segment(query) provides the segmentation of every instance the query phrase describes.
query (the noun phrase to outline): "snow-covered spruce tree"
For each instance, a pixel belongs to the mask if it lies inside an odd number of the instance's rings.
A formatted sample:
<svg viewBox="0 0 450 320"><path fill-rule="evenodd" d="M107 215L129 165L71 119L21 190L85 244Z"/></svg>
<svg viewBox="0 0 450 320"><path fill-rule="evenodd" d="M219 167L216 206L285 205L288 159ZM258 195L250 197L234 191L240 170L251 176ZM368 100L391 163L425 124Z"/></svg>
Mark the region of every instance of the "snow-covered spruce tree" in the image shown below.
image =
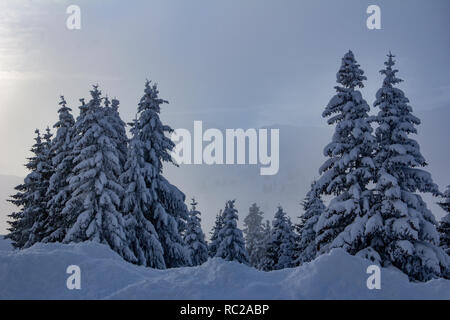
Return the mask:
<svg viewBox="0 0 450 320"><path fill-rule="evenodd" d="M281 206L279 206L272 223L271 234L269 242L267 243L265 256L261 265L261 269L265 271L278 270L294 266L295 250L294 250L296 238L293 225Z"/></svg>
<svg viewBox="0 0 450 320"><path fill-rule="evenodd" d="M245 249L245 243L242 231L237 227L237 223L238 217L237 210L234 206L235 200L227 201L223 214L223 218L224 224L223 228L219 231L219 237L221 241L217 249L215 257L219 257L225 260L230 261L234 261L245 264L248 264L248 257L247 253Z"/></svg>
<svg viewBox="0 0 450 320"><path fill-rule="evenodd" d="M7 229L11 232L4 237L10 239L14 247L19 249L28 247L38 240L35 235L32 235L32 229L39 216L45 214L45 196L46 190L42 169L46 169L45 158L46 153L44 143L38 129L36 132L35 142L31 149L32 155L25 166L30 172L25 178L24 183L14 187L18 192L12 196L8 201L19 207L19 210L8 215L12 219L7 223L11 226Z"/></svg>
<svg viewBox="0 0 450 320"><path fill-rule="evenodd" d="M66 226L62 211L70 196L70 192L68 180L73 168L73 145L72 140L74 121L70 108L66 106L66 102L63 96L61 96L60 107L58 111L59 119L53 127L56 128L56 134L52 144L52 164L54 171L50 179L47 194L49 200L47 208L49 215L49 224L54 230L42 240L44 242L60 242L64 238Z"/></svg>
<svg viewBox="0 0 450 320"><path fill-rule="evenodd" d="M440 201L439 204L447 213L441 220L438 227L438 231L440 236L440 245L443 250L450 256L450 186L448 186L444 194L444 199L441 203Z"/></svg>
<svg viewBox="0 0 450 320"><path fill-rule="evenodd" d="M299 235L298 252L299 257L295 263L297 265L313 260L316 256L317 251L315 239L316 239L316 234L315 227L319 218L325 212L325 207L315 187L315 181L311 186L310 190L307 194L302 204L303 206L304 212L300 219L300 223L297 227L297 231Z"/></svg>
<svg viewBox="0 0 450 320"><path fill-rule="evenodd" d="M267 219L264 225L263 223L263 233L262 240L258 245L262 253L262 257L260 259L256 268L260 270L269 271L272 265L271 260L272 262L270 255L266 253L270 247L272 233L271 222Z"/></svg>
<svg viewBox="0 0 450 320"><path fill-rule="evenodd" d="M201 228L201 224L200 213L196 207L198 203L192 197L191 208L189 213L189 217L185 234L184 240L187 245L189 253L191 258L191 262L193 266L201 265L208 260L208 248L207 244L205 240L205 236Z"/></svg>
<svg viewBox="0 0 450 320"><path fill-rule="evenodd" d="M216 215L215 224L213 227L211 233L210 231L211 236L210 241L208 247L208 252L210 257L214 257L215 256L217 252L217 248L218 248L220 244L222 239L219 237L221 229L222 229L224 225L223 214L222 210L220 210L219 214Z"/></svg>
<svg viewBox="0 0 450 320"><path fill-rule="evenodd" d="M293 266L294 259L296 254L294 249L295 247L296 238L295 229L290 219L283 210L281 205L275 215L273 232L272 233L272 239L276 244L280 240L279 252L277 262L274 269L281 269L291 267Z"/></svg>
<svg viewBox="0 0 450 320"><path fill-rule="evenodd" d="M323 117L330 117L327 124L336 126L332 141L324 148L324 155L329 158L321 167L319 171L321 176L315 185L319 193L334 196L328 207L320 216L316 226L316 243L320 253L326 252L332 248L341 247L353 255L365 247L363 239L364 233L364 222L367 218L367 212L370 206L371 196L371 191L367 190L368 183L373 180L375 165L372 158L375 147L375 140L369 120L369 106L362 97L361 92L355 89L364 87L363 82L366 78L355 59L353 54L350 50L343 58L341 66L337 74L337 81L340 85L335 87L337 93L329 102L323 113Z"/></svg>
<svg viewBox="0 0 450 320"><path fill-rule="evenodd" d="M129 143L127 159L124 166L124 173L119 177L125 192L122 204L122 212L125 216L128 235L132 250L137 259L137 264L159 269L166 269L163 253L164 253L156 231L150 220L148 207L149 208L153 198L150 190L147 186L145 180L145 171L151 171L152 169L148 163L144 161L144 149L143 142L138 138L137 119L131 126L131 130L132 137Z"/></svg>
<svg viewBox="0 0 450 320"><path fill-rule="evenodd" d="M92 98L88 104L83 107L83 114L74 125L78 138L74 146L76 153L74 160L73 174L69 179L71 197L67 202L62 214L67 216L70 226L63 240L64 243L81 242L89 240L107 244L127 261L136 262L136 258L131 249L126 233L125 220L119 211L123 190L119 182L120 168L117 149L114 138L115 134L108 123L108 118L105 114L105 110L101 105L101 93L96 85L91 92Z"/></svg>
<svg viewBox="0 0 450 320"><path fill-rule="evenodd" d="M127 158L127 147L128 139L126 133L126 126L125 122L121 118L118 109L120 104L119 100L114 98L110 101L106 96L104 102L106 116L107 116L109 120L108 122L112 127L110 130L115 133L114 139L116 144L120 163L122 167L123 167Z"/></svg>
<svg viewBox="0 0 450 320"><path fill-rule="evenodd" d="M439 237L436 228L436 222L433 215L417 192L427 192L438 196L439 192L437 185L433 183L431 175L422 169L427 164L420 151L419 144L408 135L417 133L416 126L420 124L420 120L412 114L412 109L402 90L394 86L403 81L395 76L398 71L394 67L393 55L389 54L384 69L379 72L385 76L382 87L377 92L374 106L379 108L378 114L374 119L378 125L376 132L378 147L375 159L377 166L376 184L377 200L372 208L371 218L366 222L365 231L366 240L375 251L375 255L383 266L393 265L408 275L411 280L425 281L435 277L444 276L449 277L450 262L449 258L438 245Z"/></svg>
<svg viewBox="0 0 450 320"><path fill-rule="evenodd" d="M148 210L147 216L154 226L158 234L159 239L163 247L165 264L168 268L184 266L190 265L190 257L182 237L182 233L185 229L188 216L188 211L184 202L186 197L181 191L171 184L162 176L163 166L163 161L174 163L170 153L173 149L175 145L165 134L173 132L172 128L166 125L163 125L159 117L161 105L168 102L158 97L159 92L157 88L156 84L151 85L150 81L146 81L144 94L138 105L138 136L141 141L144 148L143 153L144 160L146 164L143 178L151 196L151 200L149 206L145 209Z"/></svg>
<svg viewBox="0 0 450 320"><path fill-rule="evenodd" d="M246 248L248 254L249 260L250 265L254 267L258 265L264 254L264 247L260 245L263 240L263 225L262 227L263 213L260 209L255 202L249 209L248 215L244 218L244 230L243 230L245 238Z"/></svg>
<svg viewBox="0 0 450 320"><path fill-rule="evenodd" d="M48 236L55 231L55 226L50 222L52 222L48 213L48 204L50 199L47 193L49 187L50 179L54 172L54 169L52 163L53 154L52 149L52 134L47 126L44 136L43 137L41 153L39 157L39 162L35 171L40 175L39 198L40 205L38 206L42 208L41 214L37 215L33 225L30 231L30 235L25 247L29 247L38 242L42 242Z"/></svg>

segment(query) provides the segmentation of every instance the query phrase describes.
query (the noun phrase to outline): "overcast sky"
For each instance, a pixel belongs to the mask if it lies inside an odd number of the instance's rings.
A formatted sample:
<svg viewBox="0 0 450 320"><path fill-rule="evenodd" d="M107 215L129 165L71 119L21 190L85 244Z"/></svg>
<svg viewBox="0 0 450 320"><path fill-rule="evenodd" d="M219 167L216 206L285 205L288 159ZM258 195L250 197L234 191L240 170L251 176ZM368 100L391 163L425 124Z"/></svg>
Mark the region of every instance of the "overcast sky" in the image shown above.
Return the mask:
<svg viewBox="0 0 450 320"><path fill-rule="evenodd" d="M415 111L428 110L449 105L450 91L450 1L393 1L333 0L328 1L270 0L221 0L101 1L1 0L0 5L0 165L0 174L25 175L24 162L31 145L35 128L43 129L56 121L59 95L64 94L76 116L79 98L88 96L91 84L98 83L103 93L120 98L122 116L126 122L133 119L146 77L158 82L162 97L171 102L162 111L162 119L175 128L192 128L192 120L202 120L215 127L246 128L268 125L326 126L321 114L325 105L334 93L335 77L342 55L351 48L369 80L363 94L371 105L382 79L378 71L382 68L386 53L391 50L397 57L400 76L407 81L402 85ZM382 30L368 30L366 26L366 8L371 4L380 5ZM81 30L67 30L66 25L66 9L72 3L81 7Z"/></svg>

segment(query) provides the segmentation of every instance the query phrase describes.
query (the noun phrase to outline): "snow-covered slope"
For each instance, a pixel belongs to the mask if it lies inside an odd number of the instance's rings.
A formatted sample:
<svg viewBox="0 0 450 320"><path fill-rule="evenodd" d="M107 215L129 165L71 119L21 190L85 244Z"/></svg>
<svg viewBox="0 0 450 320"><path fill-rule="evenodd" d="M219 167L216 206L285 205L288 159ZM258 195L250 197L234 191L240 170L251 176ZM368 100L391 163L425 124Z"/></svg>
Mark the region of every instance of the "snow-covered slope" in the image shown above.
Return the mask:
<svg viewBox="0 0 450 320"><path fill-rule="evenodd" d="M441 279L423 283L410 283L406 277L397 270L381 269L381 290L369 290L366 286L368 261L351 256L340 250L336 250L301 267L265 273L234 262L226 262L220 259L213 259L199 267L164 270L155 270L128 264L106 246L93 243L88 243L65 245L60 244L38 245L22 251L12 251L1 239L0 254L0 299L450 299L450 281ZM81 290L68 290L66 286L67 277L66 270L68 265L78 265L81 269Z"/></svg>
<svg viewBox="0 0 450 320"><path fill-rule="evenodd" d="M9 240L5 240L3 235L0 234L0 251L11 251L13 249Z"/></svg>

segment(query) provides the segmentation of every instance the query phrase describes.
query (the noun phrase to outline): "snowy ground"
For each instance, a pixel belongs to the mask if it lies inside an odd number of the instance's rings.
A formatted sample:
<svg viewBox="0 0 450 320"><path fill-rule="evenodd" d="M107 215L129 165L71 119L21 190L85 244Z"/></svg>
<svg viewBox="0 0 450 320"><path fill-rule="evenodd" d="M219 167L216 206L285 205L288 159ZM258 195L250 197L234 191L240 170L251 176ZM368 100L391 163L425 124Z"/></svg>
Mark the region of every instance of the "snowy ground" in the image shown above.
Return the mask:
<svg viewBox="0 0 450 320"><path fill-rule="evenodd" d="M241 264L214 259L210 260L200 267L165 270L155 270L136 266L126 263L106 246L93 243L70 245L53 244L47 245L38 245L22 251L12 251L8 243L3 238L0 242L0 299L450 299L450 281L441 279L423 283L409 283L408 278L396 270L381 269L381 290L369 290L366 286L368 261L351 256L340 250L336 250L301 267L266 273L257 271ZM66 268L70 265L78 265L81 269L81 290L68 290L66 286L67 275Z"/></svg>

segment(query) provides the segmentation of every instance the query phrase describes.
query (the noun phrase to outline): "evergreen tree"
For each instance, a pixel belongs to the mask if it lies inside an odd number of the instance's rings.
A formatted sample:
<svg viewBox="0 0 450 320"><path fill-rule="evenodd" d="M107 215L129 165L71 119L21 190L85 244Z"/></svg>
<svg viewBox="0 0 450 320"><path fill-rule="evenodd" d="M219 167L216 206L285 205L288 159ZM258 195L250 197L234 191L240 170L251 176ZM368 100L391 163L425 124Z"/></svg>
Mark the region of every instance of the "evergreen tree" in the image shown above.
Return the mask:
<svg viewBox="0 0 450 320"><path fill-rule="evenodd" d="M121 200L124 191L119 182L120 166L117 149L114 138L115 134L111 129L103 107L101 107L101 93L95 85L91 92L92 98L88 104L82 109L83 114L75 124L75 128L78 138L74 146L76 153L74 160L73 176L70 177L69 181L71 192L71 197L67 202L62 214L67 215L70 222L70 226L63 240L65 243L74 242L80 242L89 240L107 244L127 261L136 262L136 258L131 249L127 238L125 222L120 210Z"/></svg>
<svg viewBox="0 0 450 320"><path fill-rule="evenodd" d="M269 246L270 248L271 234L271 222L267 219L263 225L262 223L262 236L261 240L258 244L258 250L260 250L261 254L261 256L256 267L256 268L260 270L269 271L269 269L270 268L266 267L270 265L270 259L268 253L267 254Z"/></svg>
<svg viewBox="0 0 450 320"><path fill-rule="evenodd" d="M137 121L136 119L131 129L132 137L129 144L127 159L124 166L124 171L120 178L121 183L125 190L124 199L122 203L122 211L125 216L129 238L131 243L131 247L137 259L137 263L144 266L161 269L166 269L163 253L163 249L159 240L158 235L153 225L150 221L150 217L148 209L152 200L152 194L146 185L144 178L146 170L152 170L148 163L145 162L143 154L144 148L142 141L138 138Z"/></svg>
<svg viewBox="0 0 450 320"><path fill-rule="evenodd" d="M260 268L265 271L278 270L291 267L294 265L295 254L294 249L296 239L293 225L281 206L279 206L272 223L270 239L267 244L266 253Z"/></svg>
<svg viewBox="0 0 450 320"><path fill-rule="evenodd" d="M440 245L443 250L448 254L446 255L450 255L450 186L448 186L444 194L444 200L438 204L448 213L441 219L441 220L438 227L438 231L440 236Z"/></svg>
<svg viewBox="0 0 450 320"><path fill-rule="evenodd" d="M450 262L448 256L438 247L439 237L436 231L436 222L433 215L417 192L426 192L438 195L439 191L437 186L433 182L430 174L422 169L427 164L420 152L419 144L408 135L417 133L416 126L420 124L420 120L412 114L412 109L402 90L394 86L403 81L396 76L398 70L394 69L394 56L390 53L384 69L379 72L385 76L382 87L378 90L374 106L380 108L375 120L377 124L376 134L378 149L375 158L377 165L376 185L377 199L373 207L370 219L366 222L365 231L365 236L381 265L393 265L401 270L414 280L425 281L438 276L450 277L449 270Z"/></svg>
<svg viewBox="0 0 450 320"><path fill-rule="evenodd" d="M165 135L174 131L168 125L163 125L159 117L161 105L168 102L158 97L159 92L155 84L151 85L150 81L146 81L144 93L138 106L138 121L137 125L139 138L144 146L143 155L146 165L143 174L143 178L151 196L150 205L145 209L149 212L148 216L155 228L163 248L165 264L168 268L190 265L190 258L181 234L186 229L186 221L188 217L187 208L184 202L186 197L181 191L171 184L162 176L163 166L163 161L174 163L170 153L176 145Z"/></svg>
<svg viewBox="0 0 450 320"><path fill-rule="evenodd" d="M325 211L325 207L315 187L315 181L311 186L310 190L307 194L302 204L303 204L304 213L300 218L301 221L297 228L300 238L298 245L298 252L299 256L295 264L298 265L313 260L316 256L317 251L315 239L316 239L316 234L315 227L320 216Z"/></svg>
<svg viewBox="0 0 450 320"><path fill-rule="evenodd" d="M234 206L235 200L227 201L223 215L224 224L223 228L219 231L219 237L221 241L217 249L215 257L219 257L225 260L230 261L235 261L246 264L248 263L248 258L247 253L245 249L245 243L242 232L237 226L237 222L238 218L237 211Z"/></svg>
<svg viewBox="0 0 450 320"><path fill-rule="evenodd" d="M335 247L341 247L353 254L365 247L361 239L364 232L361 221L367 219L366 215L372 198L367 186L373 179L375 167L372 157L376 145L369 119L369 106L362 97L361 92L354 88L364 88L363 82L366 78L355 59L353 53L350 51L344 55L341 66L337 74L337 82L341 85L335 87L337 93L330 101L323 113L323 117L329 117L328 124L336 126L332 142L325 147L323 154L329 158L320 169L321 176L315 185L320 194L335 195L328 207L319 218L317 225L316 243L320 252L325 252Z"/></svg>
<svg viewBox="0 0 450 320"><path fill-rule="evenodd" d="M220 233L224 225L223 214L221 209L218 215L216 215L215 224L213 227L212 231L210 232L211 236L210 242L208 248L208 252L210 257L214 257L215 256L217 252L217 248L218 248L221 242Z"/></svg>
<svg viewBox="0 0 450 320"><path fill-rule="evenodd" d="M35 142L31 149L32 155L25 166L30 172L25 178L24 183L14 187L18 192L12 196L8 201L19 207L19 210L8 215L12 219L8 222L11 227L7 229L11 232L4 237L10 239L14 247L19 249L29 247L37 240L32 233L32 229L39 216L45 214L45 207L43 207L43 200L45 193L43 186L42 168L46 168L43 164L43 159L45 154L44 145L39 130L35 130L36 135Z"/></svg>
<svg viewBox="0 0 450 320"><path fill-rule="evenodd" d="M208 247L205 240L205 236L201 228L200 212L196 209L197 203L193 197L191 204L191 208L185 236L185 241L188 247L189 252L191 259L192 265L195 266L200 265L207 261L208 257Z"/></svg>
<svg viewBox="0 0 450 320"><path fill-rule="evenodd" d="M43 239L44 242L60 242L64 238L66 226L62 213L66 203L70 197L70 192L68 180L73 168L73 145L72 141L73 135L73 127L75 123L74 119L71 113L71 109L66 106L66 102L63 96L61 96L60 107L58 111L59 117L59 121L52 127L56 128L56 134L52 144L52 164L54 171L50 179L47 194L49 201L47 206L49 215L49 224L55 229L50 234Z"/></svg>
<svg viewBox="0 0 450 320"><path fill-rule="evenodd" d="M245 236L246 249L248 254L249 260L250 265L256 267L264 254L263 248L260 244L263 239L263 228L262 226L263 214L255 202L249 209L249 213L244 220L244 227L245 227L243 231Z"/></svg>
<svg viewBox="0 0 450 320"><path fill-rule="evenodd" d="M47 191L49 187L50 179L54 171L52 163L53 154L52 149L52 134L47 126L44 136L43 134L42 148L38 158L38 163L36 171L40 177L39 190L39 195L36 200L39 204L38 205L41 209L40 213L36 215L34 223L30 231L30 235L25 247L29 247L38 242L43 242L43 240L55 230L55 226L51 222L48 210L49 197Z"/></svg>

